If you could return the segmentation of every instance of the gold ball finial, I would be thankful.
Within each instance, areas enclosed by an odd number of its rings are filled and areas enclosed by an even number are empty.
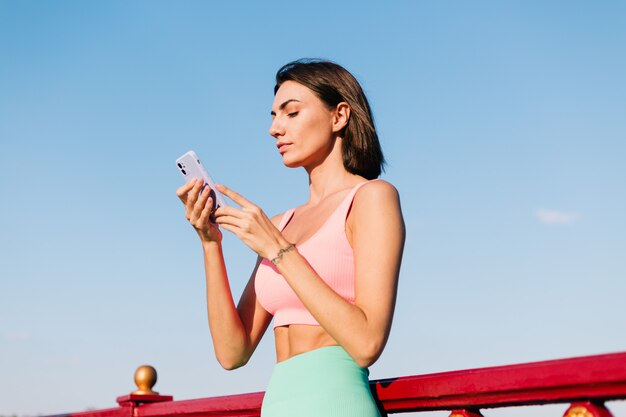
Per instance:
[[[131,394],[146,395],[158,395],[158,392],[152,390],[157,381],[157,373],[155,368],[149,365],[142,365],[136,370],[134,378],[136,386],[139,388]]]
[[[575,406],[573,406],[568,409],[565,415],[565,417],[594,417],[594,416],[586,407],[579,405]]]

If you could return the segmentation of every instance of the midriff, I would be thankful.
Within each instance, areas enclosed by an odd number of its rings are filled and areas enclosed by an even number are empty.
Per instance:
[[[320,326],[295,324],[284,326],[279,326],[274,329],[277,362],[281,362],[299,354],[327,346],[331,346],[339,344]]]

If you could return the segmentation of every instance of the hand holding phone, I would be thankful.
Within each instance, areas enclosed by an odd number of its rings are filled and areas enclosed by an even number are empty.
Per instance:
[[[213,211],[222,206],[227,206],[223,195],[216,190],[213,181],[197,155],[193,150],[190,150],[176,160],[177,166],[182,175],[186,181],[193,179],[202,179],[205,183],[204,188],[207,184],[210,189],[211,197],[213,197]]]

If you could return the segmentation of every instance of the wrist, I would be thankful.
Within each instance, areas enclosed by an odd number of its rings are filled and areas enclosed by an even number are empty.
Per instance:
[[[293,251],[295,251],[295,244],[287,243],[287,244],[277,250],[274,256],[270,258],[268,258],[272,264],[277,265],[282,261],[284,255],[285,255]]]
[[[202,246],[204,251],[221,250],[221,241],[214,240],[210,241],[206,241],[202,240]]]
[[[197,234],[203,246],[206,244],[210,245],[215,244],[220,245],[222,240],[222,235],[221,231],[217,230],[216,232],[212,233],[208,233],[204,230],[196,229]]]

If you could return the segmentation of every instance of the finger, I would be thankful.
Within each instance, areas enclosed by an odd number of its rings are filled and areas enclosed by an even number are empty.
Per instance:
[[[203,181],[195,179],[193,180],[194,184],[190,191],[188,192],[187,199],[187,209],[191,212],[198,198],[198,196],[202,188],[203,182]]]
[[[220,216],[215,219],[216,223],[220,224],[221,225],[230,225],[239,228],[243,228],[247,226],[249,224],[245,220],[234,216],[222,215]]]
[[[211,190],[207,184],[203,189],[197,200],[194,205],[193,212],[196,217],[200,217],[201,213],[207,204],[208,199],[211,197]],[[212,209],[212,200],[211,198],[211,204],[210,208]]]
[[[220,206],[215,212],[215,217],[217,218],[221,216],[231,216],[241,218],[243,215],[243,211],[238,208],[233,207],[229,206]]]
[[[222,227],[222,228],[236,235],[237,236],[239,236],[238,231],[239,233],[239,229],[236,227],[229,224],[224,224],[219,226]]]
[[[193,186],[187,194],[186,205],[185,203],[186,209],[186,215],[187,219],[191,221],[194,214],[194,208],[198,198],[202,185],[202,181],[194,179],[193,182]]]
[[[215,186],[217,190],[228,197],[233,201],[239,205],[239,206],[244,207],[253,205],[252,203],[239,194],[225,186],[221,184],[216,184]]]
[[[206,202],[206,203],[199,216],[197,222],[198,227],[208,224],[212,211],[213,204],[213,200],[212,197],[209,197]]]
[[[186,203],[188,193],[194,185],[194,180],[192,179],[176,190],[176,193],[179,199],[184,203]]]

